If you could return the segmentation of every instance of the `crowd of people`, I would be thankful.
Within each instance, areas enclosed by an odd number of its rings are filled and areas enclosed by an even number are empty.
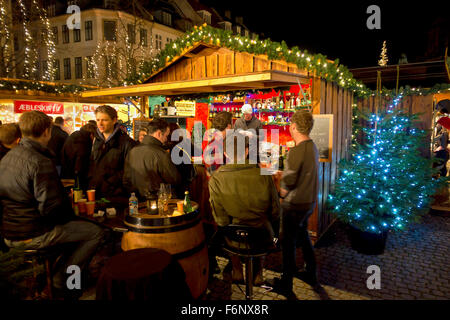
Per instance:
[[[119,127],[117,110],[104,104],[95,110],[96,121],[87,123],[79,130],[68,135],[63,129],[65,120],[59,117],[53,122],[50,116],[38,111],[32,111],[22,114],[17,124],[0,125],[0,202],[2,243],[11,248],[20,246],[36,249],[67,243],[77,243],[75,250],[70,251],[65,264],[54,274],[53,285],[58,292],[74,295],[65,288],[66,267],[70,265],[77,265],[84,269],[104,239],[104,230],[95,224],[77,219],[72,208],[71,201],[61,183],[62,178],[77,179],[84,190],[95,189],[98,197],[127,197],[133,192],[142,200],[150,193],[157,192],[161,183],[171,184],[177,198],[181,198],[197,174],[191,159],[195,146],[188,138],[172,134],[181,127],[159,118],[151,120],[140,132],[135,142]],[[205,218],[205,233],[209,241],[217,229],[232,224],[250,225],[265,231],[263,242],[272,243],[279,236],[283,255],[283,276],[271,284],[285,295],[292,294],[292,277],[296,276],[313,285],[317,283],[316,264],[312,245],[307,231],[308,219],[315,207],[318,190],[318,154],[316,146],[309,137],[314,122],[311,113],[298,110],[291,119],[290,132],[295,144],[288,154],[286,167],[283,173],[280,192],[276,190],[272,176],[261,174],[260,168],[249,160],[249,154],[253,152],[249,139],[262,128],[261,122],[253,115],[251,107],[244,105],[242,118],[233,126],[232,114],[228,112],[218,113],[213,121],[213,130],[204,153],[204,164],[207,174],[211,219]],[[298,273],[295,263],[295,255],[297,243],[303,249],[306,267],[303,273]],[[243,281],[242,265],[238,259],[231,258],[233,281]],[[219,249],[211,245],[209,252],[211,273],[218,272],[216,258]],[[262,259],[256,265],[254,284],[262,284]],[[244,153],[239,148],[240,137],[229,132],[242,134],[244,138]],[[171,157],[174,153],[185,160],[175,164]]]

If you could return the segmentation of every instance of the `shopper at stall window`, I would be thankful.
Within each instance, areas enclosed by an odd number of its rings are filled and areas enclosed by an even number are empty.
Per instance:
[[[234,162],[222,166],[214,173],[209,181],[210,202],[214,218],[218,226],[222,227],[230,224],[247,225],[261,228],[267,236],[260,239],[260,244],[265,247],[272,247],[274,234],[272,225],[279,217],[279,200],[275,185],[270,175],[261,175],[259,167],[254,164],[249,164],[247,160],[249,150],[248,145],[248,138],[245,139],[245,151],[238,148],[240,137],[236,136],[229,139],[225,145],[225,153],[227,157],[231,153],[226,151],[234,148]],[[242,265],[237,257],[231,257],[233,268],[232,277],[234,281],[243,281]],[[260,259],[259,262],[255,261],[255,285],[259,285],[263,283],[262,274],[262,264]],[[240,165],[239,162],[245,162]]]
[[[78,177],[83,190],[86,190],[88,186],[88,178],[90,158],[93,140],[96,133],[97,126],[91,123],[85,125],[78,131],[73,132],[68,138],[63,146],[62,155],[62,166],[61,177],[68,179],[75,179]]]
[[[292,294],[293,276],[297,277],[311,285],[317,285],[316,262],[313,249],[308,232],[308,220],[313,212],[318,197],[318,176],[319,156],[316,146],[309,136],[314,124],[314,120],[311,113],[305,110],[294,112],[289,129],[291,135],[295,142],[295,146],[289,152],[287,158],[287,166],[283,172],[281,183],[280,197],[284,199],[281,205],[281,215],[280,236],[283,258],[283,273],[281,279],[276,278],[274,285],[276,291],[288,296]],[[297,244],[302,248],[305,265],[305,271],[297,272],[296,261],[296,248]]]
[[[141,128],[140,129],[138,135],[138,142],[141,143],[142,143],[142,142],[144,138],[148,133],[148,129],[144,127],[143,127]]]
[[[440,159],[440,163],[436,166],[440,171],[440,173],[441,177],[445,177],[447,174],[447,162],[449,159],[449,152],[447,148],[448,144],[449,135],[448,131],[445,127],[441,126],[437,136],[435,140],[436,140],[435,148],[434,153],[436,158]]]
[[[224,150],[224,143],[226,140],[227,130],[232,130],[233,126],[232,119],[232,113],[224,111],[218,113],[215,117],[212,122],[212,130],[209,131],[208,144],[204,152],[204,161],[206,169],[208,174],[208,179],[221,165],[225,164],[226,160],[223,150]]]
[[[170,153],[165,150],[164,145],[167,141],[170,132],[169,125],[165,120],[159,119],[155,119],[148,123],[148,135],[145,136],[142,143],[130,151],[126,159],[123,183],[129,193],[134,191],[139,198],[144,199],[148,191],[154,193],[159,191],[161,183],[176,185],[180,183],[181,179],[179,172],[171,160]]]
[[[22,137],[22,135],[19,127],[18,124],[14,123],[9,123],[11,124],[7,124],[0,126],[0,160],[13,148],[17,146],[20,141]]]
[[[53,152],[55,156],[54,161],[59,175],[61,172],[61,163],[62,149],[66,140],[69,136],[67,132],[64,131],[64,119],[61,117],[56,117],[51,130],[51,138],[48,144],[48,148]]]
[[[28,249],[38,249],[65,243],[78,243],[74,251],[67,251],[68,259],[63,259],[59,269],[54,273],[53,282],[54,287],[60,292],[66,288],[67,266],[74,265],[79,266],[83,273],[90,259],[94,254],[103,237],[103,230],[95,224],[84,221],[77,221],[72,209],[71,202],[64,190],[51,157],[51,153],[46,146],[51,138],[51,120],[45,113],[38,111],[24,112],[19,119],[19,124],[23,137],[18,146],[12,149],[0,162],[0,198],[3,211],[2,230],[6,245],[10,247],[18,247],[23,246]],[[71,295],[75,292],[77,297],[81,294],[80,290],[74,290],[65,292]]]
[[[112,107],[107,105],[103,105],[96,108],[95,113],[97,124],[97,128],[93,143],[88,180],[89,188],[96,189],[96,196],[103,197],[129,197],[129,195],[122,185],[123,175],[126,156],[129,152],[137,143],[121,130],[118,121],[117,111]]]
[[[242,114],[243,114],[241,118],[237,119],[234,125],[235,130],[238,131],[248,131],[248,133],[245,133],[251,138],[255,133],[258,137],[260,133],[259,130],[263,128],[262,124],[260,120],[254,116],[252,106],[249,104],[244,104],[241,110]]]
[[[177,169],[179,173],[181,178],[180,183],[174,186],[174,190],[177,198],[180,199],[184,199],[185,191],[188,190],[190,185],[194,178],[196,174],[194,167],[192,163],[192,151],[194,146],[191,140],[180,135],[176,133],[174,134],[175,131],[181,129],[177,123],[170,122],[169,125],[169,133],[167,141],[163,147],[168,151],[171,156],[176,154],[183,160],[178,164],[173,163]],[[183,148],[182,142],[185,138],[187,141],[186,145],[191,147],[189,148]]]

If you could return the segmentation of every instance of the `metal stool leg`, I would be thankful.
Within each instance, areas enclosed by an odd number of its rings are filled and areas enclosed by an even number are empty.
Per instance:
[[[51,300],[53,300],[52,283],[52,277],[51,273],[50,262],[48,258],[45,258],[45,268],[47,284],[47,289],[50,301]]]
[[[253,257],[249,257],[247,258],[246,269],[246,298],[247,300],[251,300],[252,299],[253,291]]]

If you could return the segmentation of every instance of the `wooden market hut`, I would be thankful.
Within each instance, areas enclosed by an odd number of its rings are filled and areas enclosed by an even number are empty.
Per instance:
[[[222,92],[251,89],[266,89],[296,85],[299,83],[312,85],[312,114],[333,114],[333,134],[331,154],[331,162],[320,162],[319,173],[320,180],[318,205],[310,221],[309,231],[315,243],[335,219],[326,211],[325,204],[327,197],[333,187],[337,174],[337,164],[341,158],[348,158],[348,148],[351,142],[352,128],[352,113],[353,93],[321,78],[305,70],[300,70],[295,64],[280,60],[271,60],[265,55],[258,55],[232,50],[225,47],[202,42],[198,42],[167,63],[164,67],[152,74],[143,84],[82,92],[81,97],[118,96],[138,96],[145,97],[155,95],[173,96],[203,93]]]

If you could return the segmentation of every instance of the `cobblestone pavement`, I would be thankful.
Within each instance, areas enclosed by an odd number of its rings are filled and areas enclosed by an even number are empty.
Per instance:
[[[299,300],[358,300],[379,299],[394,300],[401,299],[412,300],[416,299],[431,300],[450,300],[450,294],[450,254],[449,250],[450,238],[450,214],[427,214],[420,223],[415,223],[405,232],[388,235],[385,252],[381,255],[374,256],[359,254],[351,248],[343,225],[338,222],[333,225],[322,240],[317,243],[315,250],[318,266],[319,280],[321,284],[321,288],[314,291],[312,287],[298,279],[294,278],[294,286],[293,290]],[[231,284],[231,273],[227,271],[216,275],[210,280],[204,300],[245,300],[245,285]],[[264,277],[268,279],[279,276],[281,271],[281,252],[276,252],[269,255],[265,261]],[[369,265],[378,265],[381,270],[381,289],[368,289],[366,283],[369,275],[366,271]],[[254,287],[254,300],[286,300],[284,296],[278,294],[259,287]],[[89,290],[81,299],[86,300],[95,299],[95,290]],[[219,266],[223,271],[228,261],[226,257],[217,257]],[[297,250],[297,265],[302,266],[302,252]]]

